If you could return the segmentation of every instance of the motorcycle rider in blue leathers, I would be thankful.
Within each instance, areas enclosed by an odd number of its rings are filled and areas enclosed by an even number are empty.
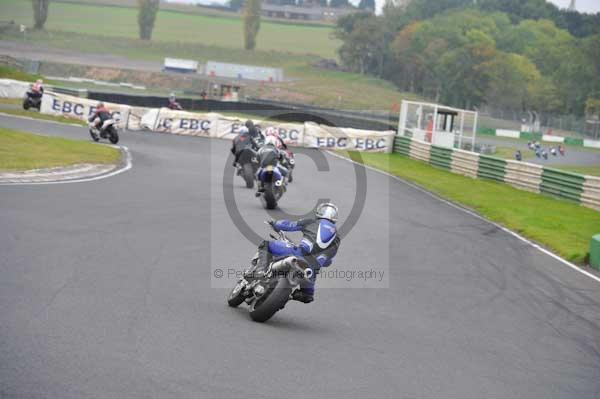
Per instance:
[[[292,299],[305,303],[311,303],[314,299],[316,275],[321,267],[327,267],[331,265],[340,245],[341,240],[337,233],[336,224],[338,216],[338,209],[333,203],[322,203],[317,207],[314,218],[301,219],[297,221],[281,220],[269,222],[276,231],[302,232],[303,238],[298,246],[293,246],[281,241],[263,241],[259,246],[258,260],[256,270],[258,272],[266,270],[271,261],[272,257],[282,258],[291,255],[303,258],[313,270],[314,274],[311,280],[303,282],[298,290],[292,292]]]

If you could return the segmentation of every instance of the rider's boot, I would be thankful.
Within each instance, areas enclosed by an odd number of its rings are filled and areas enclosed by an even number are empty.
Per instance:
[[[263,183],[259,180],[257,183],[257,190],[255,194],[255,197],[260,197],[260,195],[264,192],[264,188]]]

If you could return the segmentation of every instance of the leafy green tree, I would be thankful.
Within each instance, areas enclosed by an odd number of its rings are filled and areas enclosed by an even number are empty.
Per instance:
[[[244,0],[230,0],[229,3],[229,8],[232,10],[236,11],[240,10],[243,6],[244,2]]]
[[[32,0],[33,13],[34,17],[34,28],[39,30],[43,29],[48,17],[48,12],[50,0]]]
[[[594,117],[600,118],[600,99],[598,98],[589,98],[586,102],[586,115],[592,117],[596,116]]]
[[[487,103],[504,110],[521,111],[537,110],[539,105],[536,97],[539,93],[542,76],[535,64],[525,57],[517,54],[511,54],[499,52],[490,64],[490,82],[486,97]]]
[[[159,9],[160,4],[160,0],[138,0],[138,17],[139,35],[140,39],[145,40],[150,40],[152,35],[157,13]]]
[[[383,60],[385,55],[384,34],[383,28],[379,22],[378,18],[370,14],[355,14],[355,16],[344,20],[338,25],[338,29],[335,33],[336,37],[343,38],[344,42],[339,50],[340,57],[344,64],[351,68],[354,71],[364,74],[369,73],[380,76],[383,68]]]
[[[258,34],[260,27],[261,0],[247,0],[245,5],[243,20],[244,18],[244,48],[247,50],[253,50],[256,46],[256,38]]]
[[[350,7],[350,4],[348,0],[330,0],[329,5],[329,6],[333,8]]]
[[[368,10],[375,11],[375,0],[360,0],[358,7],[359,9],[364,10]]]

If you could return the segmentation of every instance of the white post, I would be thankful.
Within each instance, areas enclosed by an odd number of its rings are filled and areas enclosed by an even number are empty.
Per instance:
[[[472,146],[472,151],[474,151],[475,147],[475,139],[477,130],[478,112],[477,110],[475,113],[475,115],[473,127]]]
[[[434,108],[433,123],[433,125],[431,135],[431,142],[429,143],[433,144],[434,139],[434,135],[436,134],[438,119],[437,121],[438,113],[438,108],[437,103]]]
[[[405,134],[404,129],[406,125],[406,120],[408,108],[408,104],[405,99],[404,101],[403,99],[401,106],[400,114],[399,117],[399,121],[398,130],[397,134],[402,136],[405,137]]]
[[[462,140],[464,132],[464,119],[465,115],[464,111],[461,111],[460,127],[459,134],[459,143],[458,148],[461,149],[462,149]]]

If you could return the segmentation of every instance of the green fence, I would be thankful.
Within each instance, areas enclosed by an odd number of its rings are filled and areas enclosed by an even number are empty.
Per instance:
[[[395,152],[408,156],[410,155],[410,149],[411,139],[406,137],[398,136],[395,137],[394,146],[394,152]]]
[[[564,143],[570,145],[583,146],[584,142],[584,140],[579,138],[565,137]]]
[[[446,169],[451,169],[452,160],[452,156],[453,150],[448,148],[436,146],[437,145],[432,145],[430,151],[430,164],[439,167]]]
[[[574,201],[580,202],[581,193],[583,192],[583,185],[585,181],[585,177],[582,175],[544,167],[542,175],[542,182],[540,186],[540,191],[549,194]]]
[[[529,141],[541,141],[543,136],[541,133],[524,132],[520,132],[520,137],[521,139],[525,139]]]
[[[490,179],[501,182],[504,182],[504,178],[506,173],[506,168],[507,162],[502,159],[488,156],[484,155],[480,155],[479,159],[478,172],[478,177]]]
[[[478,128],[477,130],[477,134],[482,135],[486,135],[495,136],[496,134],[496,130],[491,128]]]

